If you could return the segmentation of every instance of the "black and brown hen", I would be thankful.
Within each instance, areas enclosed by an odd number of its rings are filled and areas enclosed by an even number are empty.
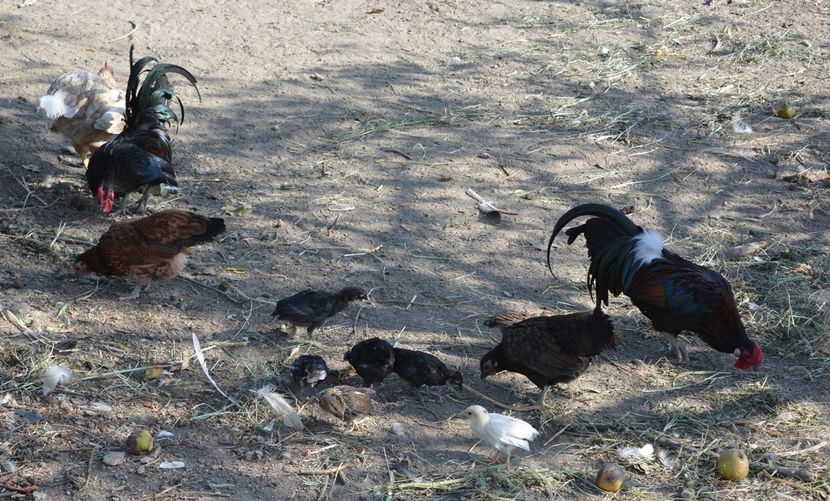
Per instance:
[[[550,385],[573,381],[587,369],[593,357],[608,347],[616,346],[613,325],[608,317],[601,312],[586,312],[564,315],[532,317],[502,328],[502,342],[482,357],[480,361],[481,379],[486,378],[502,371],[516,372],[523,375],[543,391],[536,407],[541,408]]]
[[[344,309],[351,301],[360,300],[368,300],[367,294],[361,289],[354,287],[347,287],[335,293],[331,293],[311,290],[305,290],[291,296],[278,301],[272,316],[286,323],[290,335],[296,335],[297,328],[306,328],[309,338],[313,332],[328,319]]]
[[[550,249],[557,234],[572,220],[581,216],[594,216],[581,225],[566,230],[569,245],[580,235],[584,235],[591,263],[588,272],[587,288],[596,294],[596,310],[609,301],[609,293],[614,295],[625,294],[644,315],[651,320],[654,328],[666,336],[678,358],[689,358],[677,337],[684,329],[695,333],[716,351],[735,354],[735,368],[746,369],[760,365],[764,356],[757,343],[749,339],[739,314],[731,287],[721,274],[693,263],[665,249],[662,238],[658,233],[638,227],[621,211],[602,204],[584,204],[567,211],[556,223],[549,241],[547,258],[550,269]]]
[[[130,50],[130,72],[126,93],[125,123],[122,132],[92,153],[86,175],[89,187],[104,213],[110,212],[116,199],[122,199],[121,210],[126,211],[128,194],[140,191],[143,195],[135,210],[144,210],[149,196],[152,192],[160,193],[163,186],[176,188],[177,184],[172,163],[172,148],[167,126],[170,122],[183,123],[184,111],[168,80],[167,75],[173,73],[184,76],[197,90],[195,77],[182,67],[171,64],[159,63],[155,57],[147,56],[133,63],[133,46]],[[173,98],[179,102],[181,113],[181,121],[169,104]],[[158,63],[148,70],[147,65]],[[142,82],[141,75],[147,73]]]
[[[344,360],[348,361],[362,379],[366,387],[371,386],[372,384],[382,382],[392,371],[395,364],[395,351],[391,344],[384,340],[376,337],[357,342],[349,351],[344,354]]]
[[[461,373],[450,369],[439,359],[435,356],[424,352],[400,348],[394,348],[394,359],[393,371],[416,388],[424,386],[440,386],[449,383],[462,388],[463,380]]]
[[[328,368],[325,361],[322,357],[315,355],[302,355],[293,362],[290,371],[293,381],[301,386],[308,386],[313,387],[318,383],[326,379],[328,375]]]

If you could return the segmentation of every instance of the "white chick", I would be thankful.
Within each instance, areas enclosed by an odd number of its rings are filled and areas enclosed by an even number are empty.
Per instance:
[[[465,417],[474,435],[497,450],[490,464],[497,462],[501,451],[505,451],[507,455],[507,466],[509,467],[511,451],[517,447],[527,451],[530,450],[529,443],[534,440],[539,433],[535,428],[525,421],[501,414],[488,413],[486,409],[478,405],[473,405],[461,412],[461,416]]]

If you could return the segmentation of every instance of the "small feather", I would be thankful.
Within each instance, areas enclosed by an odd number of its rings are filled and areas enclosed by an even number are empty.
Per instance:
[[[42,376],[43,388],[43,395],[45,396],[50,394],[56,389],[58,385],[66,386],[72,381],[72,374],[66,367],[54,365],[47,368]]]
[[[291,428],[298,429],[302,429],[303,425],[300,417],[291,405],[285,399],[282,395],[274,391],[274,387],[269,384],[255,391],[251,390],[268,403],[277,414],[282,417],[285,425]]]
[[[194,331],[192,334],[192,340],[196,356],[206,376],[218,392],[227,399],[234,405],[238,407],[239,406],[239,402],[222,391],[209,372],[199,340]]]
[[[618,453],[621,458],[628,459],[649,459],[653,456],[654,448],[652,444],[646,444],[641,447],[627,446],[629,447],[622,447],[618,449]]]

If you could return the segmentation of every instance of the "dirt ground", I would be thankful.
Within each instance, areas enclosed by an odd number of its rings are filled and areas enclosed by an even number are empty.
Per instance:
[[[596,470],[604,461],[618,461],[627,473],[623,499],[823,499],[830,495],[830,425],[830,230],[830,102],[830,4],[820,1],[727,0],[443,2],[376,1],[239,2],[211,8],[198,1],[117,3],[28,1],[0,6],[0,246],[1,481],[30,478],[43,499],[284,499],[578,499],[608,497],[592,484]],[[348,432],[304,394],[296,394],[306,429],[299,434],[272,422],[274,413],[249,391],[281,376],[297,353],[320,353],[334,370],[347,368],[341,354],[353,343],[374,335],[435,354],[461,371],[471,387],[507,404],[530,404],[539,393],[523,376],[505,374],[480,382],[477,361],[499,338],[481,324],[486,315],[502,310],[570,312],[593,306],[584,284],[588,258],[583,247],[556,241],[553,278],[545,267],[544,248],[555,220],[571,205],[598,201],[629,210],[634,222],[661,231],[674,251],[721,272],[732,282],[744,322],[767,356],[759,371],[737,372],[731,359],[691,337],[691,363],[674,363],[664,342],[624,296],[610,306],[623,347],[600,358],[577,383],[551,392],[544,413],[518,413],[543,432],[512,470],[485,465],[491,451],[475,442],[465,424],[448,418],[472,404],[494,405],[467,391],[439,388],[422,401],[395,375],[380,385],[373,413]],[[80,169],[57,161],[66,140],[47,131],[47,120],[36,112],[37,101],[58,74],[78,69],[97,70],[105,60],[125,80],[130,42],[138,55],[151,54],[188,68],[197,78],[203,101],[185,85],[179,85],[187,116],[175,137],[174,161],[182,191],[150,202],[150,208],[179,207],[225,218],[228,230],[218,242],[197,249],[184,274],[225,294],[179,279],[153,287],[136,302],[119,301],[133,286],[123,280],[76,281],[70,263],[116,219],[97,212]],[[371,304],[354,304],[307,340],[278,334],[270,316],[275,300],[305,288],[335,289],[347,284],[371,289]],[[132,457],[116,467],[103,465],[103,453],[122,450],[128,434],[140,428],[173,432],[150,461]],[[712,454],[729,446],[743,447],[755,465],[748,479],[736,484],[716,479]],[[45,399],[39,376],[55,363],[70,368],[76,381]],[[241,406],[233,407],[212,388],[193,357],[191,332],[200,337],[213,377]],[[470,188],[510,213],[495,223],[479,216]],[[619,459],[619,447],[648,444],[656,448],[653,459]],[[778,118],[774,109],[785,99],[797,112],[793,119]],[[183,461],[184,469],[161,469],[164,461]],[[145,372],[146,367],[166,367],[162,376]],[[78,340],[69,352],[58,349],[66,340]]]

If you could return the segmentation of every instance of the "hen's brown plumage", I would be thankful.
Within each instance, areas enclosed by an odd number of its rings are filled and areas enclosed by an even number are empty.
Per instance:
[[[482,379],[502,371],[516,372],[524,375],[543,391],[538,405],[541,405],[549,385],[573,381],[586,370],[593,356],[598,355],[607,347],[616,345],[612,322],[603,312],[587,312],[553,316],[533,317],[502,328],[503,335],[501,343],[481,358],[480,367]]]
[[[76,275],[80,277],[94,272],[103,275],[128,277],[137,281],[140,287],[146,286],[153,281],[166,281],[178,275],[183,269],[191,247],[208,241],[225,230],[224,220],[220,218],[211,218],[183,210],[169,209],[140,219],[115,223],[101,236],[97,245],[80,255],[74,263]],[[137,297],[139,288],[129,297]]]

